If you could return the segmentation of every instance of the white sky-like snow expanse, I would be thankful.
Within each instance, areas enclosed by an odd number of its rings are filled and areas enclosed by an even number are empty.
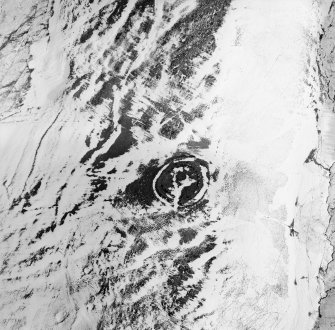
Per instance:
[[[195,0],[134,1],[40,1],[0,0],[0,263],[0,329],[281,329],[313,329],[316,323],[325,330],[333,319],[319,320],[320,300],[329,288],[326,273],[332,257],[329,205],[331,169],[335,155],[333,138],[334,114],[324,93],[326,65],[320,64],[320,40],[332,1],[294,0],[244,0],[199,2],[203,7],[204,19],[192,15],[198,6]],[[172,205],[154,190],[156,181],[173,157],[183,157],[184,162],[199,159],[208,165],[209,178],[204,163],[195,164],[203,184],[199,194],[193,197],[194,207],[183,208],[177,203],[196,180],[187,177],[177,185],[177,170],[168,194],[175,197]],[[222,23],[213,33],[205,34],[205,21],[218,19],[220,10],[224,13]],[[162,130],[172,122],[170,137]]]

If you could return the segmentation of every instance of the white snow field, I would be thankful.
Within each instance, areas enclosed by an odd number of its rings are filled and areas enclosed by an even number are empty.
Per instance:
[[[335,326],[335,299],[332,255],[334,242],[333,193],[335,145],[333,27],[335,2],[307,0],[0,0],[0,329],[99,329],[286,330],[330,329]]]

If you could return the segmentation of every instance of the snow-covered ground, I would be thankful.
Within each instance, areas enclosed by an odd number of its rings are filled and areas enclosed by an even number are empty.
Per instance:
[[[330,104],[323,94],[326,77],[320,75],[322,26],[329,17],[330,0],[321,4],[312,0],[235,0],[231,1],[121,0],[34,1],[0,0],[0,261],[0,329],[312,329],[317,321],[321,329],[327,329],[327,324],[319,320],[319,301],[325,294],[325,273],[332,254],[327,200],[329,193],[330,167],[333,163],[332,129],[334,121]],[[154,191],[158,181],[162,192]],[[165,196],[174,196],[172,203]]]

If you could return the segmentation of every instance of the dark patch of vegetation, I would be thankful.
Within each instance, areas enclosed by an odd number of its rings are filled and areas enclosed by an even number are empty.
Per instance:
[[[92,138],[88,135],[87,137],[86,135],[85,142],[86,146],[89,147],[90,147],[91,139]]]
[[[203,53],[212,54],[216,47],[215,39],[214,35],[221,26],[222,26],[227,9],[230,5],[231,0],[215,0],[211,1],[199,0],[198,5],[193,11],[177,22],[169,32],[167,32],[160,42],[162,46],[168,43],[175,34],[182,40],[171,55],[171,60],[169,69],[172,74],[182,80],[189,77],[194,73],[193,59],[202,56]]]
[[[215,170],[212,174],[211,177],[214,183],[215,182],[216,182],[218,178],[219,173],[219,169],[218,168],[216,169]]]
[[[18,197],[13,199],[12,203],[9,209],[10,210],[11,210],[15,207],[20,204],[20,203],[23,199],[22,196],[20,196]]]
[[[130,147],[134,145],[136,141],[133,137],[132,132],[128,129],[122,126],[120,135],[117,137],[113,145],[109,148],[107,152],[98,156],[92,165],[96,168],[100,168],[104,166],[103,164],[109,159],[117,158],[118,157],[124,154],[128,151],[129,151]]]
[[[142,172],[140,177],[136,180],[127,186],[125,190],[125,198],[128,202],[132,203],[138,203],[144,207],[151,205],[154,199],[156,199],[152,186],[152,183],[155,177],[159,170],[158,164],[158,160],[153,159],[146,165],[142,165]]]
[[[171,140],[175,139],[184,128],[184,124],[179,117],[174,117],[171,119],[162,126],[159,132],[162,136]]]
[[[89,84],[87,83],[86,83],[82,85],[77,92],[74,93],[73,98],[76,99],[80,98],[81,94],[88,88]]]
[[[55,0],[52,0],[50,7],[50,17],[53,17],[54,13],[54,8]]]
[[[204,270],[206,274],[209,270],[213,262],[216,258],[215,256],[213,257],[212,257],[207,261],[206,262],[204,266]]]
[[[183,118],[185,122],[190,123],[196,119],[197,118],[201,119],[202,118],[207,107],[206,105],[200,104],[189,113],[182,111],[181,113]]]
[[[71,89],[73,90],[80,86],[80,85],[82,81],[90,78],[92,74],[93,73],[87,73],[76,79],[74,83],[72,84]]]
[[[216,78],[212,75],[208,75],[204,78],[205,82],[205,86],[208,88],[212,87],[216,81]]]
[[[74,70],[75,63],[73,59],[70,60],[69,69],[70,69],[69,72],[70,70],[69,75],[69,79],[73,79],[75,71]]]
[[[125,232],[117,227],[116,226],[115,231],[119,234],[120,234],[122,238],[126,238],[127,236],[126,232]]]
[[[158,61],[149,67],[149,74],[152,79],[160,80],[162,76],[163,67],[162,63]]]
[[[132,99],[134,94],[132,91],[127,94],[122,101],[120,110],[121,114],[118,124],[121,126],[121,130],[120,134],[116,139],[113,145],[109,148],[107,152],[98,156],[92,165],[96,168],[100,168],[103,167],[105,162],[109,159],[116,158],[126,153],[132,146],[136,144],[136,141],[131,130],[133,123],[132,118],[127,114],[131,108],[132,104]]]
[[[115,167],[113,169],[107,172],[107,174],[115,174],[117,171]]]
[[[174,262],[174,266],[176,266],[180,264],[188,263],[192,262],[200,257],[202,254],[207,253],[214,249],[216,245],[215,240],[216,242],[216,237],[207,235],[205,239],[199,246],[186,249],[182,256],[175,260]]]
[[[201,138],[200,141],[192,141],[192,140],[187,143],[188,148],[193,149],[205,149],[209,148],[210,144],[211,144],[210,140],[205,138]]]
[[[216,246],[215,241],[215,237],[211,236],[207,236],[205,240],[197,247],[187,249],[182,256],[175,260],[173,264],[176,271],[173,275],[170,275],[166,283],[167,284],[169,293],[168,298],[163,297],[162,304],[168,315],[172,316],[179,311],[188,301],[196,298],[202,287],[202,281],[198,281],[195,285],[189,285],[185,286],[184,282],[193,277],[194,271],[189,265],[189,263],[197,259],[202,255],[211,251]],[[186,291],[186,294],[180,293]]]
[[[57,217],[58,213],[58,208],[59,202],[61,199],[62,194],[61,196],[61,194],[63,190],[67,187],[67,183],[63,184],[60,188],[58,192],[58,196],[57,197],[54,205],[55,209],[55,214]]]
[[[26,212],[26,208],[30,207],[31,206],[30,199],[31,197],[35,196],[38,192],[41,186],[42,179],[40,179],[34,187],[28,192],[24,195],[24,199],[25,201],[23,205],[22,210],[21,212],[24,213]]]
[[[55,221],[53,221],[50,226],[46,227],[45,229],[41,229],[36,235],[35,239],[39,239],[46,233],[51,232],[49,231],[53,232],[56,227],[57,226]]]
[[[178,231],[178,232],[181,238],[180,237],[179,244],[181,244],[188,243],[193,240],[196,236],[197,235],[197,231],[191,228],[183,228],[179,230]]]
[[[94,193],[97,193],[106,190],[108,185],[107,186],[107,181],[105,177],[100,177],[92,180],[91,185],[95,188],[91,191]]]
[[[28,266],[30,266],[43,258],[46,253],[50,250],[53,250],[53,247],[41,247],[37,252],[30,254],[30,257],[26,259],[20,261],[19,264],[20,266],[23,262],[24,263]]]
[[[82,203],[77,203],[79,204],[75,204],[75,206],[71,209],[73,210],[64,213],[59,224],[59,225],[63,225],[67,216],[75,215],[79,210]]]
[[[119,0],[116,4],[116,6],[112,12],[108,17],[106,22],[109,25],[113,24],[121,17],[122,13],[126,7],[128,2],[128,0]]]
[[[157,273],[153,270],[151,271],[150,271],[148,275],[142,278],[141,278],[135,282],[127,285],[126,286],[124,290],[124,294],[126,295],[130,295],[135,294],[142,288],[144,287],[144,285],[148,283],[156,274]]]
[[[88,198],[89,201],[94,201],[100,192],[106,190],[108,186],[107,181],[105,177],[98,177],[100,178],[96,178],[91,181],[91,185],[93,188]]]
[[[150,34],[149,33],[153,25],[154,21],[154,20],[147,18],[149,19],[147,19],[141,23],[139,29],[139,33],[143,33],[142,32],[146,34]]]
[[[139,123],[138,121],[137,124],[137,125],[146,131],[149,132],[150,128],[152,127],[153,121],[153,117],[155,113],[155,110],[151,107],[150,107],[146,110],[145,110],[141,116]]]
[[[113,90],[113,86],[116,85],[119,87],[120,79],[121,78],[115,77],[114,77],[109,80],[103,83],[102,87],[101,88],[95,96],[94,95],[90,101],[90,103],[94,106],[96,106],[102,104],[105,99],[109,100],[113,100],[113,96],[112,92]]]
[[[42,180],[43,179],[40,179],[35,186],[31,189],[30,194],[30,196],[35,196],[38,192],[41,186]]]
[[[204,186],[204,180],[209,180],[209,175],[207,170],[206,176],[208,177],[204,178],[200,167],[206,167],[208,170],[208,164],[203,160],[195,158],[191,160],[185,160],[184,162],[182,158],[189,157],[189,154],[185,153],[179,155],[177,154],[166,162],[166,164],[169,163],[167,167],[162,171],[161,175],[157,179],[155,187],[158,194],[169,203],[173,203],[173,199],[168,192],[172,184],[173,177],[172,176],[175,167],[181,169],[176,179],[180,182],[186,178],[186,173],[189,178],[194,182],[188,186],[184,187],[179,198],[178,205],[179,208],[183,208],[192,206],[192,200],[194,199]],[[193,204],[197,204],[200,202],[196,200]]]
[[[105,72],[102,72],[99,76],[95,81],[96,84],[100,82],[100,81],[104,81],[107,75]]]
[[[149,7],[154,8],[155,2],[155,0],[141,0],[137,1],[135,6],[128,17],[127,21],[126,22],[119,33],[116,36],[115,41],[118,46],[124,39],[125,39],[133,24],[133,20],[136,15],[141,15],[145,10],[145,9]]]
[[[315,156],[317,152],[317,149],[312,149],[310,153],[307,158],[306,157],[305,163],[309,163],[314,161],[315,160]]]
[[[90,150],[84,155],[80,161],[80,163],[84,164],[88,159],[90,159],[94,152],[100,149],[110,137],[114,130],[114,124],[112,120],[111,121],[108,126],[104,129],[102,131],[100,135],[100,139],[96,147]]]
[[[22,297],[24,298],[22,299],[27,299],[31,297],[33,293],[33,289],[32,289]]]
[[[135,241],[130,248],[129,252],[128,250],[125,256],[125,262],[127,262],[134,257],[141,254],[145,250],[148,248],[148,245],[144,239],[140,237],[136,237]]]
[[[84,43],[89,39],[90,39],[93,34],[94,30],[93,28],[88,28],[81,36],[79,41],[80,43]]]

